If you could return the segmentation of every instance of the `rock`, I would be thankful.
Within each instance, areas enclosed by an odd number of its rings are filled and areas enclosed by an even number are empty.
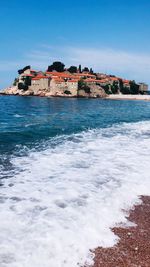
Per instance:
[[[48,92],[44,94],[46,95],[44,96],[48,97],[51,97],[53,95],[49,92]]]
[[[20,95],[24,96],[28,96],[33,95],[33,91],[30,91],[29,90],[22,92],[22,94]]]
[[[105,93],[104,89],[99,86],[98,86],[94,84],[92,85],[88,85],[90,89],[90,93],[86,93],[83,89],[78,91],[78,97],[82,97],[97,98],[106,98],[107,94]]]
[[[45,92],[39,92],[38,96],[43,97],[45,96]]]

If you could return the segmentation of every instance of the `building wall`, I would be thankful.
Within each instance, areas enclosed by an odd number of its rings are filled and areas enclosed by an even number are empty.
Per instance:
[[[78,86],[78,82],[74,82],[69,81],[59,82],[58,80],[52,79],[50,77],[46,79],[45,78],[37,79],[32,79],[31,82],[31,86],[29,86],[29,90],[34,92],[34,94],[38,94],[41,91],[43,91],[50,94],[51,95],[55,96],[60,95],[60,96],[65,95],[65,91],[70,91],[70,96],[77,96]],[[20,80],[21,82],[21,78],[20,76]]]
[[[69,95],[76,96],[77,94],[78,86],[78,82],[58,82],[53,79],[52,78],[50,85],[50,91],[52,94],[53,95],[61,95],[65,93],[63,92],[67,91],[65,90],[70,91],[71,94]]]
[[[78,90],[78,82],[67,82],[68,89],[74,97],[75,95],[76,97]]]
[[[26,69],[28,70],[25,70],[23,74],[30,74],[30,69]]]
[[[44,90],[48,92],[50,91],[50,79],[40,79],[38,80],[33,80],[31,81],[31,85],[29,89],[34,91],[34,93],[36,93],[40,90]]]
[[[148,91],[148,85],[144,83],[139,83],[139,90],[142,91]]]

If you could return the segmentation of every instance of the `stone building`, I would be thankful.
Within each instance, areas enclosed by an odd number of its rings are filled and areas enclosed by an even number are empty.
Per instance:
[[[65,81],[61,78],[53,78],[51,79],[50,88],[50,94],[53,95],[57,96],[61,95],[76,96],[77,96],[78,86],[78,81],[76,80],[71,80]]]
[[[33,77],[31,80],[31,86],[29,86],[29,90],[31,90],[35,93],[34,94],[38,93],[38,91],[43,90],[46,92],[49,92],[50,90],[50,88],[51,78],[47,76],[43,76],[41,75],[39,76]]]
[[[139,83],[139,90],[142,92],[147,92],[148,90],[148,85],[144,83]]]

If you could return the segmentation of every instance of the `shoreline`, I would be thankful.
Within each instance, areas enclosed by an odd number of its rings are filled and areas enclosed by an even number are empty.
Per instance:
[[[8,94],[1,92],[0,91],[0,96],[13,96],[30,97],[38,97],[55,98],[74,98],[81,99],[79,98],[84,99],[82,98],[89,99],[96,99],[113,100],[139,100],[150,101],[150,95],[109,95],[105,97],[101,97],[87,96],[73,96],[57,95],[53,95],[49,96],[40,94],[42,95],[23,94],[25,95],[17,94]]]
[[[105,99],[114,100],[141,100],[150,101],[150,95],[128,95],[114,94],[115,95],[111,94],[113,95],[107,95],[109,96]]]
[[[125,227],[114,227],[112,230],[120,239],[118,243],[114,247],[106,248],[98,247],[100,248],[95,249],[94,254],[95,254],[94,259],[94,263],[91,267],[150,267],[150,237],[149,233],[150,225],[150,196],[141,196],[142,204],[134,206],[130,211],[128,217],[127,217],[129,221],[135,224],[135,226]]]
[[[0,96],[14,96],[31,97],[38,97],[55,98],[71,98],[92,99],[96,99],[113,100],[139,100],[150,101],[150,95],[128,95],[114,94],[108,95],[105,97],[101,97],[87,96],[76,96],[58,95],[46,95],[42,93],[40,94],[22,94],[18,94],[6,93],[2,91],[1,93],[0,91]]]

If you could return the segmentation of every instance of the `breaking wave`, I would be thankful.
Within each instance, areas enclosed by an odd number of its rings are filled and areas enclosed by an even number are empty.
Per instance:
[[[29,150],[24,157],[12,156],[10,160],[14,170],[13,176],[3,180],[0,197],[0,216],[1,220],[0,229],[0,267],[75,267],[92,263],[92,254],[90,250],[100,246],[106,247],[114,245],[119,238],[109,229],[119,223],[127,224],[126,213],[122,210],[129,210],[133,204],[140,202],[138,196],[144,194],[150,195],[150,169],[149,158],[150,136],[150,121],[143,122],[124,124],[104,129],[90,130],[81,133],[68,136],[55,137],[52,141],[47,142],[45,147],[39,145],[38,150]],[[3,169],[0,170],[2,175]]]

